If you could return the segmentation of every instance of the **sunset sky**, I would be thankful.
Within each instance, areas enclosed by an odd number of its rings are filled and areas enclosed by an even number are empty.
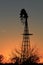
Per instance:
[[[20,15],[20,10],[24,8],[25,8],[26,12],[27,11],[29,18],[28,19],[29,29],[32,34],[33,32],[33,36],[30,37],[30,44],[34,46],[32,47],[36,46],[34,47],[38,48],[38,50],[41,56],[43,57],[43,0],[0,0],[0,54],[2,54],[6,57],[8,58],[11,54],[13,50],[14,51],[16,48],[17,50],[21,47],[22,39],[22,35],[21,35],[23,32],[24,26],[22,24],[20,20],[20,16],[19,13]]]

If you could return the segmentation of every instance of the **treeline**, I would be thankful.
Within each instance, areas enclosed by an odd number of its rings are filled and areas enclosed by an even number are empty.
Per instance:
[[[30,54],[26,60],[26,61],[21,62],[21,58],[16,55],[15,55],[13,52],[12,57],[10,57],[9,61],[10,59],[11,63],[4,63],[7,64],[11,64],[18,65],[22,65],[33,64],[37,64],[38,65],[38,62],[40,62],[40,56],[38,54],[37,50],[34,48],[33,47],[30,51]],[[0,64],[3,64],[4,56],[0,54]],[[39,63],[39,65],[40,65],[40,64]]]

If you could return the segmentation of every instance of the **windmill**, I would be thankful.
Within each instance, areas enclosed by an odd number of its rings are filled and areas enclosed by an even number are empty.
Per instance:
[[[22,61],[26,61],[27,57],[28,58],[30,51],[30,40],[29,36],[33,34],[30,34],[29,32],[28,23],[27,18],[28,20],[28,16],[25,9],[22,9],[20,13],[21,22],[23,23],[24,27],[23,39],[22,43],[21,52],[21,57]]]

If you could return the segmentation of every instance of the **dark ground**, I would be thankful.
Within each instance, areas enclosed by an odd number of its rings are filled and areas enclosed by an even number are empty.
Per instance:
[[[6,63],[4,64],[0,63],[0,65],[19,65],[18,63],[12,64],[14,63]],[[29,63],[28,65],[39,65],[43,65],[43,63],[38,64],[36,63]],[[19,64],[22,65],[27,65],[26,63],[21,63],[23,64]]]

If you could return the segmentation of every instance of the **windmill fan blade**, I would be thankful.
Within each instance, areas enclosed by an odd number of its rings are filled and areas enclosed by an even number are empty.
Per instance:
[[[26,9],[22,9],[20,14],[20,18],[27,18],[28,16],[25,10]]]
[[[25,22],[24,19],[21,19],[22,24],[26,23]]]

